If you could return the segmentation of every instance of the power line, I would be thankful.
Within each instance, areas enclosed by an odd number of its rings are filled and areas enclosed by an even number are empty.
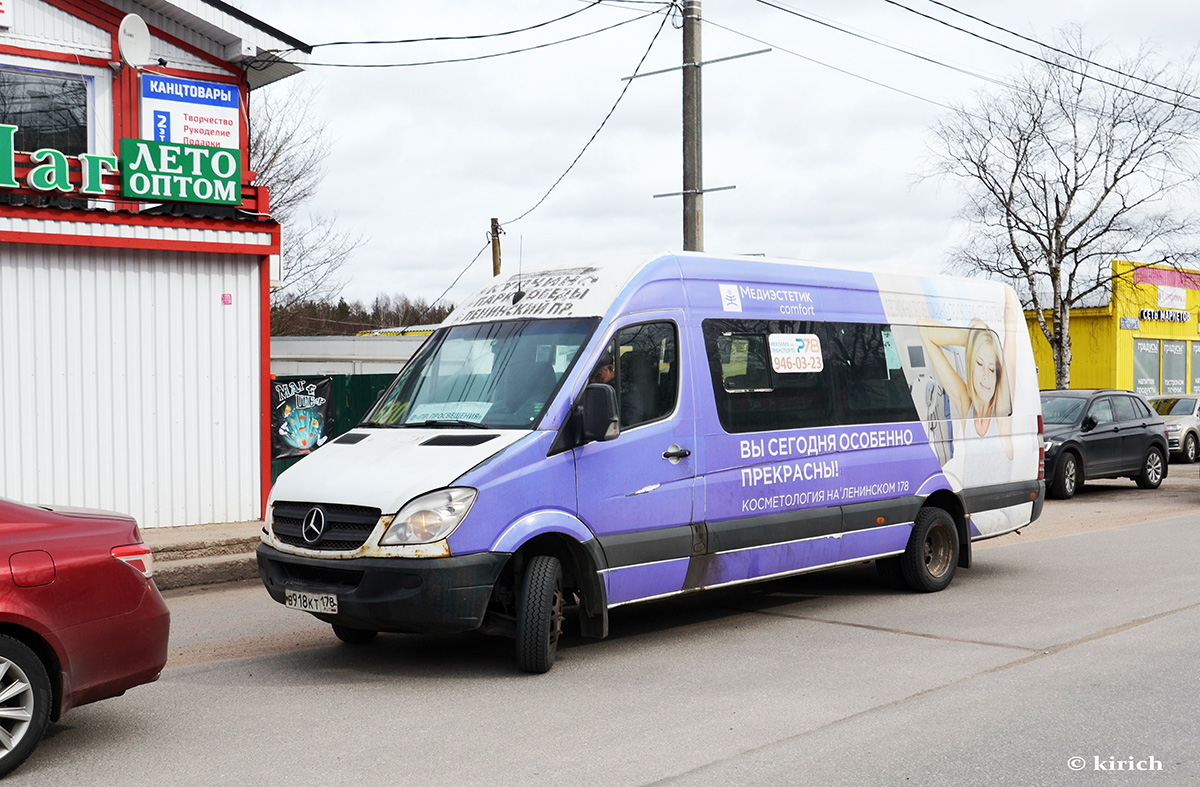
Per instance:
[[[952,111],[960,111],[958,108],[893,86],[847,70],[799,53],[779,45],[739,31],[713,21],[706,17],[703,21],[708,24],[744,38],[775,49],[837,72],[842,74],[909,97]]]
[[[602,4],[603,0],[594,0],[585,7],[546,21],[520,28],[493,33],[450,36],[439,36],[407,39],[385,40],[338,41],[311,44],[310,48],[351,45],[386,45],[452,41],[475,40],[508,36],[544,27],[580,14]],[[648,0],[660,4],[662,0]]]
[[[1128,93],[1189,112],[1200,114],[1200,110],[1185,105],[1177,101],[1173,101],[1139,91],[1126,85],[1121,85],[1034,54],[1029,53],[924,13],[904,5],[896,0],[883,0],[887,3],[970,36],[993,44],[1004,49],[1053,67]],[[765,0],[757,0],[769,5]]]
[[[940,61],[934,58],[871,37],[839,26],[835,24],[782,5],[775,4],[766,0],[755,0],[769,7],[856,38],[938,66],[1002,86],[1008,86],[1000,80]]]
[[[631,79],[626,81],[616,100],[595,131],[571,163],[541,198],[530,208],[515,218],[503,223],[506,225],[514,223],[526,217],[540,206],[580,160],[586,151],[599,134],[613,114],[633,82]],[[666,24],[671,17],[671,13],[664,13],[663,18],[649,45],[639,61],[633,72],[636,77]],[[662,11],[676,8],[673,1],[668,9],[661,9],[653,13],[662,13]]]
[[[304,64],[308,66],[342,68],[401,68],[471,62],[496,58],[538,50],[578,40],[623,26],[662,12],[663,8],[662,8],[598,29],[555,41],[507,51],[477,56],[414,62],[361,64],[345,63],[311,62]],[[266,62],[263,67],[272,65]],[[661,7],[669,4],[660,3]]]
[[[460,272],[451,283],[437,298],[430,302],[426,309],[412,322],[408,325],[403,327],[400,331],[404,331],[414,326],[418,325],[450,291],[458,282],[462,277],[478,260],[485,250],[489,248],[491,244],[490,238],[480,249],[474,257]]]
[[[1124,77],[1137,80],[1147,85],[1178,94],[1187,98],[1200,99],[1200,96],[1175,88],[1160,84],[1146,78],[1098,63],[1078,54],[1049,45],[1030,37],[1021,34],[968,13],[936,0],[928,0],[928,2],[1030,43],[1047,50],[1061,54]]]

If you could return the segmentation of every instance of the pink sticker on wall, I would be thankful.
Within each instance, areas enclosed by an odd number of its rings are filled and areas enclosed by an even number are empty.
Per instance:
[[[232,305],[233,297],[232,299],[232,294],[226,293],[221,295],[221,300],[223,305]]]

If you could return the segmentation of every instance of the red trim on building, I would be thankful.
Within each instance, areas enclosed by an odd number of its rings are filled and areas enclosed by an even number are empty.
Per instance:
[[[202,72],[194,70],[153,65],[139,69],[141,72],[159,75],[239,86],[243,86],[243,81],[239,75],[229,74],[215,74],[208,72]],[[245,93],[241,91],[240,95],[244,97]]]
[[[202,253],[219,253],[253,255],[261,254],[265,249],[272,253],[279,253],[266,246],[254,244],[217,243],[155,239],[145,239],[47,233],[12,232],[0,231],[0,242],[81,247],[116,248],[193,252]]]
[[[108,67],[109,62],[107,59],[46,50],[34,49],[0,44],[0,54],[6,54],[34,59],[73,63],[83,65],[102,67]]]
[[[264,520],[266,517],[266,507],[271,485],[271,383],[270,364],[271,356],[270,333],[270,257],[264,254],[259,261],[260,287],[260,330],[261,428],[260,507]],[[277,224],[276,229],[276,245],[279,239]]]
[[[69,0],[44,0],[48,3],[70,14],[99,27],[109,30],[115,34],[123,15],[110,7],[102,4],[80,3]]]
[[[258,220],[238,220],[136,213],[123,213],[104,211],[62,210],[46,207],[0,205],[0,216],[72,222],[92,222],[149,226],[164,226],[220,231],[277,232],[278,225],[266,217]]]

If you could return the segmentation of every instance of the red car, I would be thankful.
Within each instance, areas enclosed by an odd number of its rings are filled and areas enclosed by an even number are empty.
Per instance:
[[[153,580],[153,554],[142,541],[135,520],[122,514],[79,509],[35,507],[0,498],[0,777],[10,772],[26,759],[42,737],[48,723],[71,708],[122,694],[129,688],[156,680],[166,663],[170,613]]]

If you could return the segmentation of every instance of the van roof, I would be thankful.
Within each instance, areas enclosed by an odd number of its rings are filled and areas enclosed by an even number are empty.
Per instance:
[[[833,273],[839,288],[852,290],[859,287],[875,291],[881,279],[898,292],[923,293],[921,281],[938,280],[960,281],[937,275],[906,276],[832,264],[817,264],[801,261],[757,256],[721,255],[693,252],[662,252],[662,253],[568,260],[540,265],[535,269],[515,272],[500,278],[464,299],[441,324],[450,325],[530,317],[604,317],[622,291],[636,279],[651,280],[658,278],[706,278],[736,282],[775,282],[777,276],[769,270],[776,266],[791,270],[779,278],[793,285],[820,283],[830,287],[829,273]]]

